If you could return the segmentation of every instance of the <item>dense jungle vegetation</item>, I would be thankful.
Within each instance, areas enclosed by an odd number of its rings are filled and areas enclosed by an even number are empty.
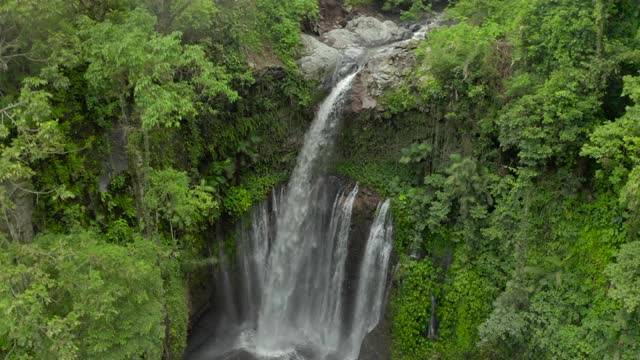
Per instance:
[[[217,262],[211,255],[211,237],[288,176],[321,93],[315,83],[304,80],[296,65],[302,31],[312,31],[320,13],[316,0],[2,0],[0,8],[0,355],[4,359],[179,359],[185,349],[193,290],[207,281],[199,274]],[[419,63],[407,79],[382,97],[382,109],[349,117],[340,138],[334,171],[391,197],[396,227],[395,251],[399,259],[389,306],[393,359],[637,359],[640,354],[640,10],[639,0],[451,0],[446,11],[454,25],[433,30],[415,51]],[[345,6],[372,6],[387,14],[413,21],[430,12],[431,0],[349,0]],[[436,296],[438,331],[429,337],[430,294]]]

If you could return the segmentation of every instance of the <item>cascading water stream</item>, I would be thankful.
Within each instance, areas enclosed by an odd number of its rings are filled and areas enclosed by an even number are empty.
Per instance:
[[[345,95],[357,73],[353,73],[341,80],[320,107],[310,129],[305,136],[305,140],[286,193],[282,212],[277,221],[277,235],[268,261],[265,283],[265,290],[258,320],[257,337],[260,346],[270,350],[281,347],[283,342],[290,334],[283,334],[283,326],[288,326],[286,317],[290,314],[293,296],[298,283],[298,277],[302,263],[314,244],[303,235],[304,225],[311,205],[312,179],[316,173],[318,164],[324,159],[325,151],[332,145]]]
[[[346,186],[336,178],[322,176],[322,166],[329,156],[339,124],[341,113],[356,72],[340,80],[320,107],[307,134],[288,186],[274,189],[270,199],[257,204],[239,224],[236,233],[237,250],[233,261],[226,260],[224,251],[219,250],[221,268],[215,275],[219,293],[215,306],[220,315],[212,317],[208,322],[221,322],[213,331],[213,338],[191,342],[188,359],[285,359],[289,360],[330,359],[340,360],[357,359],[363,339],[377,324],[383,312],[388,267],[392,243],[392,229],[388,213],[389,200],[379,205],[361,254],[351,254],[350,242],[352,211],[359,192],[358,186]],[[347,270],[347,261],[358,261],[357,270]],[[221,240],[219,249],[224,248]]]
[[[382,314],[388,268],[392,247],[392,228],[388,221],[389,200],[386,200],[378,209],[376,218],[372,224],[359,277],[356,306],[353,312],[353,325],[350,336],[351,346],[350,359],[357,359],[363,339],[378,323]]]

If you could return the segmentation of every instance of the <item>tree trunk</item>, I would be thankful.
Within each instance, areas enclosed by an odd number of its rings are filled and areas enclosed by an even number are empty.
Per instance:
[[[33,219],[34,194],[21,189],[31,189],[31,182],[28,180],[23,180],[16,184],[6,182],[2,185],[7,191],[7,198],[13,203],[13,207],[1,206],[2,212],[0,220],[0,232],[8,232],[12,240],[17,242],[28,243],[32,241],[34,234],[32,217]]]

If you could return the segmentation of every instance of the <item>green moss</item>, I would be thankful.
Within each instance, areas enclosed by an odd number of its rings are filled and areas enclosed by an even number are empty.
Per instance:
[[[357,181],[375,191],[387,197],[391,197],[396,195],[408,188],[409,184],[406,179],[411,178],[409,170],[406,166],[400,164],[396,161],[368,161],[346,160],[338,163],[334,170],[340,175],[348,177]]]

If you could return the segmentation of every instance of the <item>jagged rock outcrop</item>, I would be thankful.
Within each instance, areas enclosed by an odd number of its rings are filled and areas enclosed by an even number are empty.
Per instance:
[[[391,336],[390,338],[391,325],[388,313],[380,321],[376,327],[367,335],[363,341],[360,351],[359,360],[387,360],[391,359]]]
[[[302,72],[307,79],[318,81],[324,89],[329,87],[334,75],[343,76],[359,64],[357,60],[362,58],[363,52],[367,52],[367,60],[353,85],[350,112],[358,112],[377,108],[378,103],[377,99],[388,89],[395,87],[403,82],[403,78],[408,76],[415,63],[414,50],[420,41],[416,38],[424,39],[424,33],[428,26],[414,26],[413,29],[420,32],[416,35],[406,28],[400,27],[391,21],[383,21],[370,16],[361,16],[347,22],[344,28],[338,28],[324,33],[319,39],[306,35],[302,37],[304,48],[299,64]]]
[[[398,86],[409,76],[415,64],[415,50],[419,42],[416,40],[407,40],[388,45],[370,53],[368,60],[356,80],[353,87],[350,111],[355,112],[376,108],[378,104],[377,99],[383,95],[384,91]]]
[[[356,64],[356,60],[365,49],[368,53],[367,61],[353,84],[349,111],[356,113],[367,110],[379,110],[379,99],[386,91],[402,84],[406,78],[410,77],[416,61],[415,50],[421,41],[425,40],[432,29],[449,24],[439,15],[435,15],[422,24],[414,24],[401,27],[389,20],[383,21],[371,16],[361,16],[346,22],[345,26],[326,32],[318,39],[307,35],[303,35],[304,50],[303,57],[299,60],[300,68],[307,79],[319,81],[325,88],[331,84],[334,74],[342,77],[351,71]]]

